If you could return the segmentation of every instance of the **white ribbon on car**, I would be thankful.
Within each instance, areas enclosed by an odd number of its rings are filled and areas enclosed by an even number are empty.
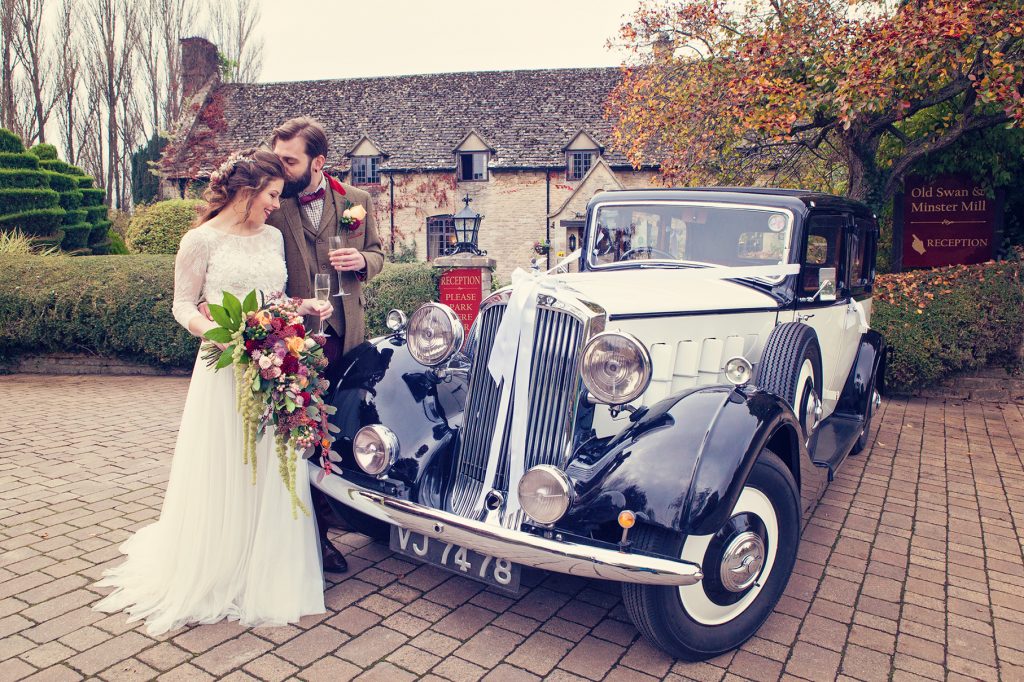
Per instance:
[[[558,289],[566,286],[564,279],[549,274],[560,270],[579,258],[581,253],[578,249],[546,272],[528,271],[518,268],[512,274],[512,292],[495,337],[487,367],[492,378],[501,390],[496,421],[489,452],[483,487],[477,506],[481,508],[493,482],[500,457],[502,442],[512,404],[521,406],[519,417],[512,422],[509,438],[509,482],[505,519],[514,522],[521,507],[518,497],[518,485],[523,473],[526,446],[527,420],[522,411],[529,402],[529,383],[532,367],[532,348],[537,315],[538,297],[541,293],[556,297]],[[745,278],[775,278],[799,273],[799,264],[740,267],[707,267],[672,273],[672,282]]]

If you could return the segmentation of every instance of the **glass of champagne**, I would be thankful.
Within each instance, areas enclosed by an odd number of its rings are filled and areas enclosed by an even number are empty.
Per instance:
[[[340,249],[345,248],[345,242],[343,237],[339,235],[332,235],[329,242],[332,251],[340,250]],[[343,289],[342,278],[342,272],[337,270],[338,284],[339,292],[333,295],[336,297],[342,296],[346,296],[349,294]]]
[[[325,273],[318,273],[314,275],[314,294],[317,301],[324,303],[328,302],[330,295],[330,281],[329,274]],[[324,335],[324,322],[322,316],[319,319],[319,334]]]

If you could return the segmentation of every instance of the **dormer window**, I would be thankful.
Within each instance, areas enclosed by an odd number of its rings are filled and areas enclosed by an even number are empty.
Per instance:
[[[375,185],[380,184],[380,175],[379,171],[381,156],[353,156],[351,167],[351,182],[355,185]]]
[[[597,151],[569,151],[567,154],[567,179],[572,180],[581,180],[588,172],[596,159]]]
[[[488,152],[463,152],[458,155],[458,179],[461,181],[486,181],[488,178],[487,168],[488,158]]]

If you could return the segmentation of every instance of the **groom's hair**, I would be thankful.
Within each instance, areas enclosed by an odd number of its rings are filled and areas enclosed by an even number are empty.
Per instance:
[[[302,116],[288,120],[273,130],[270,140],[271,149],[278,140],[289,141],[298,136],[305,142],[306,152],[312,158],[319,156],[327,157],[328,149],[327,136],[324,129],[319,122],[309,116]]]

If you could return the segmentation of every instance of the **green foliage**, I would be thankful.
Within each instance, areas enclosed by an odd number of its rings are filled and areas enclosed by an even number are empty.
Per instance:
[[[109,245],[106,250],[109,254],[116,255],[126,255],[130,253],[121,234],[114,230],[108,230]]]
[[[5,213],[17,213],[28,210],[50,208],[59,205],[60,194],[49,189],[19,189],[0,189],[0,209]]]
[[[62,254],[57,246],[40,246],[29,236],[17,228],[8,232],[0,232],[0,257],[18,255],[58,256]]]
[[[80,177],[85,175],[83,170],[77,167],[60,160],[54,159],[41,159],[39,162],[40,167],[49,170],[67,175],[76,176]]]
[[[0,152],[0,168],[17,169],[21,168],[25,169],[36,170],[40,168],[40,161],[34,156],[27,153],[20,153]]]
[[[171,314],[173,283],[173,256],[88,256],[73,258],[3,257],[0,261],[0,356],[7,358],[20,354],[79,350],[105,356],[117,356],[156,364],[188,367],[195,361],[199,341],[176,323]]]
[[[48,174],[44,171],[19,170],[15,169],[0,169],[0,189],[15,188],[33,189],[42,188],[48,188],[60,191],[58,188],[52,186],[48,181]]]
[[[25,151],[23,143],[20,137],[8,129],[0,128],[0,152],[13,153],[21,153]]]
[[[104,205],[97,206],[92,206],[84,207],[84,209],[87,213],[87,218],[88,222],[95,223],[107,220],[108,218],[108,208]]]
[[[72,251],[85,247],[88,243],[91,231],[93,227],[90,223],[83,223],[75,225],[67,225],[63,227],[64,233],[64,238],[61,244],[61,248],[65,250]]]
[[[125,236],[127,245],[131,251],[136,253],[169,254],[176,253],[182,236],[191,226],[196,216],[196,209],[201,202],[194,200],[167,200],[145,207],[140,207],[130,222]]]
[[[75,210],[66,211],[64,222],[65,225],[73,225],[81,223],[89,223],[88,212],[86,209],[73,209]]]
[[[6,231],[17,228],[28,234],[41,236],[53,233],[61,227],[65,213],[61,208],[45,208],[4,215],[0,216],[0,231]]]
[[[59,204],[64,210],[69,212],[76,211],[81,207],[83,196],[80,191],[75,190],[70,191],[61,192],[59,196]],[[67,224],[74,224],[71,221]],[[73,222],[79,222],[77,220]]]
[[[413,263],[418,262],[417,255],[417,245],[415,239],[410,242],[400,242],[396,244],[394,252],[389,255],[390,262],[397,263]]]
[[[366,312],[366,324],[369,335],[373,337],[390,333],[385,324],[385,319],[388,311],[395,308],[402,309],[408,316],[423,303],[437,300],[439,271],[426,263],[394,264],[388,263],[382,272],[367,284],[364,290],[367,299]]]
[[[109,235],[114,231],[111,230],[112,222],[105,220],[91,225],[91,231],[89,235],[88,242],[89,246],[97,246],[106,243]]]
[[[1019,259],[971,266],[956,266],[881,276],[877,278],[871,323],[885,338],[894,351],[887,368],[886,385],[897,392],[905,392],[931,385],[951,374],[1002,361],[1009,363],[1015,360],[1024,334],[1024,264]]]
[[[163,149],[167,145],[167,140],[155,132],[145,145],[140,146],[131,156],[131,181],[133,201],[136,205],[153,202],[157,198],[159,189],[159,180],[153,171],[153,164],[159,160]]]
[[[41,160],[56,160],[58,156],[57,148],[51,144],[44,143],[42,144],[37,144],[27,151]]]
[[[90,189],[94,188],[94,179],[90,176],[75,176],[75,179],[79,188],[84,189]]]
[[[45,177],[48,182],[51,189],[62,193],[76,191],[78,187],[75,177],[51,171],[40,171]]]
[[[98,206],[103,204],[105,199],[105,191],[100,188],[81,188],[80,190],[83,196],[82,206]]]

